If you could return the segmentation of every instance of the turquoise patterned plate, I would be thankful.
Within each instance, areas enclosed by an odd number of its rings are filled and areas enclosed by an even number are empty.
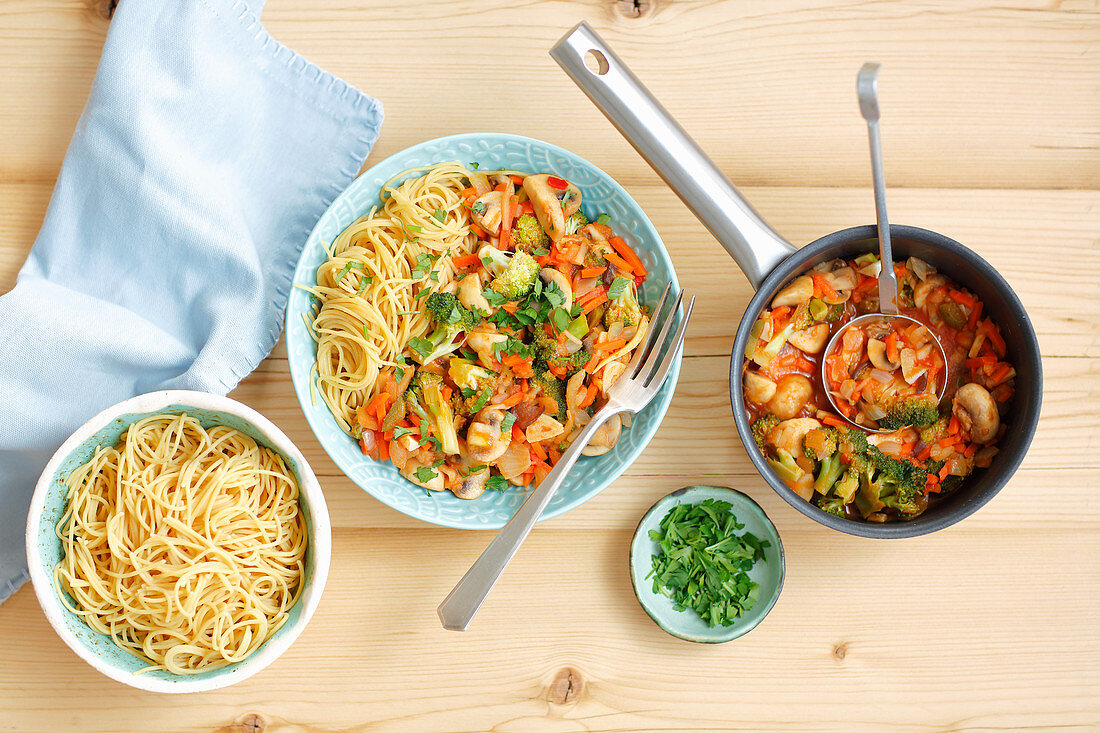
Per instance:
[[[311,396],[311,369],[315,361],[315,345],[302,318],[311,312],[310,295],[300,288],[314,285],[316,269],[325,261],[324,243],[331,242],[345,228],[380,202],[377,197],[384,182],[408,169],[441,161],[477,162],[482,170],[504,169],[554,173],[577,184],[583,195],[582,209],[593,219],[597,213],[609,213],[614,229],[636,250],[650,274],[641,294],[642,303],[654,304],[668,281],[678,288],[673,266],[659,236],[645,213],[623,188],[599,168],[565,149],[530,138],[502,133],[468,133],[431,140],[406,149],[382,161],[358,177],[323,214],[306,242],[294,276],[294,284],[288,302],[286,323],[289,364],[296,394],[309,424],[324,449],[345,474],[376,499],[408,515],[438,525],[469,529],[498,529],[508,521],[525,498],[524,491],[487,492],[474,501],[459,499],[448,492],[429,493],[403,478],[392,464],[373,460],[361,452],[357,442],[342,432],[322,401]],[[673,395],[680,368],[679,356],[663,389],[643,411],[634,417],[631,427],[624,429],[617,447],[603,456],[582,458],[542,516],[547,520],[581,504],[611,484],[640,454],[659,427]]]

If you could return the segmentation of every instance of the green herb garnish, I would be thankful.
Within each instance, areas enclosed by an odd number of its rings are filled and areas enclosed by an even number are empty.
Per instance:
[[[631,279],[624,277],[616,277],[610,286],[608,287],[607,296],[609,300],[616,300],[624,295],[632,281]]]
[[[426,466],[419,466],[413,475],[422,483],[426,483],[434,479],[438,475],[436,471]]]
[[[501,433],[509,433],[517,418],[515,414],[507,412],[501,422]]]
[[[595,223],[602,225],[609,225],[611,221],[610,215],[606,213],[601,213],[596,217]]]
[[[488,490],[503,492],[507,489],[509,485],[508,481],[501,476],[493,475],[487,479],[485,487]]]
[[[421,358],[425,358],[432,353],[433,347],[432,343],[427,339],[413,337],[409,341],[408,346],[416,352]]]
[[[661,549],[652,557],[652,569],[647,578],[653,577],[653,591],[673,599],[677,612],[690,608],[709,626],[730,626],[756,603],[759,591],[758,584],[750,579],[747,573],[758,560],[764,559],[764,549],[771,545],[768,541],[760,541],[753,533],[735,534],[745,526],[738,523],[728,502],[707,499],[698,504],[678,504],[660,521],[659,530],[650,530],[650,539],[658,543]]]
[[[433,213],[433,217],[439,221],[440,223],[444,223],[446,218],[446,214],[443,209],[436,209]]]

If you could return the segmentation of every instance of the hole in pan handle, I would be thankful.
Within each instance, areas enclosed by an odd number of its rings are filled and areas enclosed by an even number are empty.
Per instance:
[[[632,72],[587,23],[580,22],[550,49],[550,55],[677,194],[737,262],[756,289],[777,264],[795,251],[794,247],[773,230]],[[590,69],[587,59],[595,61],[596,69]]]

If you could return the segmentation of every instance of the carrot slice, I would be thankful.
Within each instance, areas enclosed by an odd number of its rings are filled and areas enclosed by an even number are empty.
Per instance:
[[[598,389],[595,383],[590,384],[584,397],[578,405],[581,409],[586,408],[593,403],[598,392]]]
[[[969,308],[975,308],[977,305],[977,300],[973,297],[961,291],[953,289],[950,289],[947,294],[953,300]]]
[[[593,352],[600,351],[612,351],[626,345],[626,339],[622,337],[617,337],[601,343],[594,344],[591,349]]]
[[[450,258],[452,263],[457,269],[464,269],[468,267],[480,264],[480,260],[477,254],[469,254]]]
[[[525,393],[521,391],[516,391],[501,403],[503,407],[512,407],[520,403],[525,398]]]
[[[606,267],[592,267],[580,270],[579,275],[580,277],[585,278],[597,277],[605,273]]]
[[[644,276],[649,274],[638,256],[621,237],[613,236],[608,239],[609,244],[613,247],[618,254],[631,265],[631,269],[639,275]]]
[[[606,252],[604,255],[606,260],[616,265],[621,270],[627,273],[633,273],[633,267],[622,258],[610,252]]]
[[[544,460],[548,457],[547,453],[539,443],[529,443],[529,450],[532,456],[532,460]]]

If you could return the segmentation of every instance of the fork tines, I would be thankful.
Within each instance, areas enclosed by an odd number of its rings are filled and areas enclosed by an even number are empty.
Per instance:
[[[660,388],[673,362],[683,345],[685,331],[693,308],[695,297],[691,296],[676,331],[671,340],[667,338],[673,323],[677,320],[685,293],[681,290],[676,296],[666,316],[662,314],[672,286],[670,282],[665,288],[658,303],[651,313],[649,334],[644,344],[637,349],[626,371],[625,376],[649,393],[654,392]],[[665,354],[663,359],[659,359],[663,346]]]

